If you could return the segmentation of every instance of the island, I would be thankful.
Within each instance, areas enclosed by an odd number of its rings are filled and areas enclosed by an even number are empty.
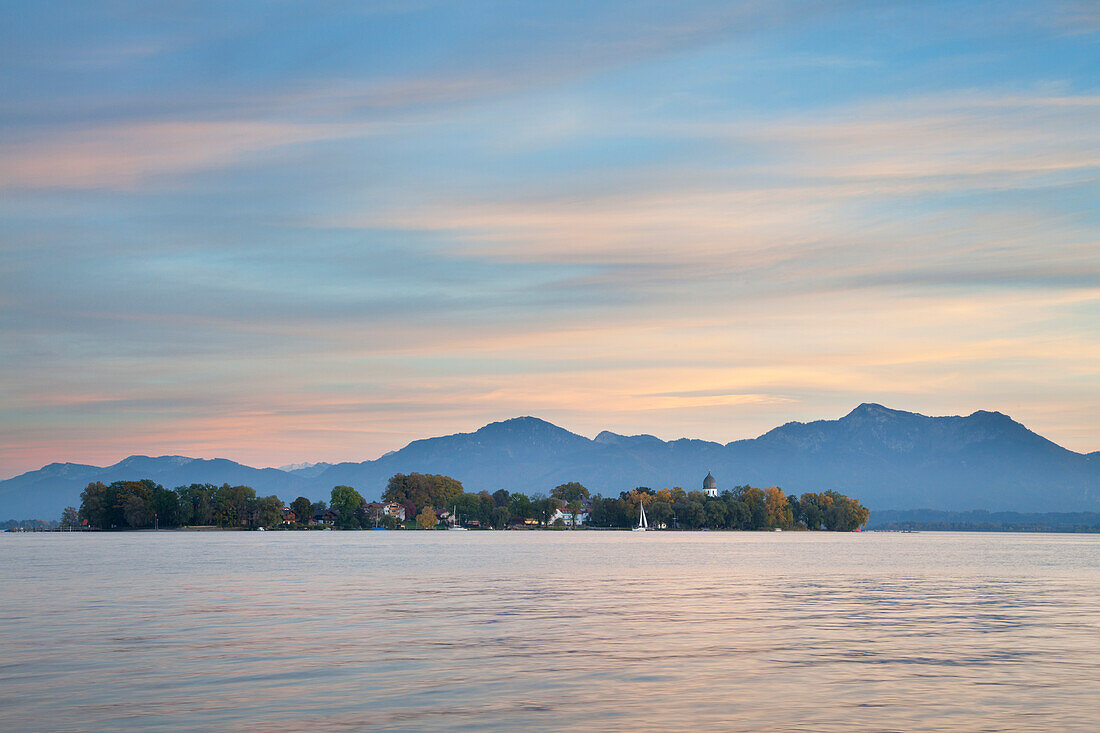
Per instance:
[[[628,529],[635,525],[644,511],[650,530],[759,530],[856,531],[866,524],[870,513],[859,501],[832,490],[789,495],[777,486],[762,488],[744,485],[720,491],[709,472],[701,489],[635,487],[612,497],[593,494],[577,481],[555,486],[547,496],[505,490],[466,492],[460,480],[439,474],[397,473],[390,478],[380,501],[367,501],[353,486],[334,486],[326,503],[301,496],[286,504],[277,495],[258,496],[250,486],[195,484],[168,489],[148,479],[88,484],[81,495],[81,507],[66,507],[59,524],[60,529],[113,530],[201,527],[241,530],[376,529]]]

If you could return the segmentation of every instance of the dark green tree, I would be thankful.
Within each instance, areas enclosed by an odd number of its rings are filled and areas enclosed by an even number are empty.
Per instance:
[[[637,517],[630,515],[634,508],[632,503],[622,497],[629,492],[625,492],[618,498],[605,498],[599,495],[592,498],[588,524],[595,527],[626,527],[631,526]]]
[[[146,479],[138,481],[121,481],[113,482],[110,487],[113,491],[116,510],[121,513],[121,521],[117,521],[117,514],[114,526],[121,527],[140,528],[152,526],[156,516],[154,496],[157,491],[163,489],[153,481]]]
[[[303,524],[308,524],[312,516],[311,503],[309,499],[300,495],[291,503],[290,507],[296,517],[296,521]]]
[[[824,512],[823,522],[826,529],[834,531],[853,531],[866,523],[870,512],[856,500],[843,495],[835,491],[825,491],[825,496],[831,499],[831,504]]]
[[[360,521],[357,517],[357,512],[362,515],[361,511],[366,503],[363,497],[352,487],[340,485],[333,488],[330,497],[330,507],[340,515],[339,524],[344,527],[361,526]]]
[[[588,489],[578,482],[570,482],[559,485],[550,491],[550,497],[558,499],[567,504],[575,501],[588,499],[590,495]]]
[[[180,525],[180,508],[179,495],[174,491],[168,490],[157,484],[151,492],[151,507],[154,513],[156,525],[160,527],[174,527]]]
[[[214,499],[215,508],[214,515],[215,520],[221,527],[246,527],[250,525],[251,513],[256,496],[253,488],[246,486],[230,486],[227,482],[217,489]]]
[[[726,504],[718,498],[712,498],[704,504],[706,519],[706,526],[715,529],[720,529],[726,527],[727,511]]]
[[[146,499],[138,493],[127,493],[122,500],[123,514],[127,524],[131,528],[142,528],[152,525],[154,520],[154,513],[151,509]]]
[[[87,521],[90,526],[102,529],[107,529],[117,525],[115,515],[115,492],[102,482],[89,483],[82,492],[79,513],[80,518]]]
[[[251,526],[268,528],[281,523],[283,519],[282,509],[283,503],[278,496],[272,495],[255,499],[253,506]]]
[[[80,525],[79,511],[75,507],[69,506],[63,510],[61,517],[60,524],[63,528],[74,528]]]
[[[215,523],[214,513],[215,497],[218,489],[216,485],[210,484],[192,484],[186,487],[178,487],[175,491],[179,498],[180,516],[180,524],[207,526]]]
[[[651,525],[670,524],[673,516],[672,505],[666,501],[654,501],[647,509],[647,515]]]
[[[541,497],[533,502],[535,510],[535,516],[542,525],[549,524],[550,518],[563,503],[560,499],[547,497]]]
[[[523,519],[536,517],[536,509],[531,499],[522,493],[517,492],[511,494],[509,500],[509,507],[511,518]]]
[[[799,499],[799,521],[810,530],[820,530],[824,519],[824,508],[828,503],[822,501],[823,497],[816,493],[804,493]]]
[[[490,517],[490,521],[493,527],[497,529],[502,529],[506,527],[511,517],[511,512],[507,506],[496,506],[491,510]]]
[[[786,497],[791,510],[792,521],[796,524],[801,524],[803,519],[802,514],[802,509],[798,495],[791,494]]]
[[[732,529],[743,530],[752,528],[752,517],[747,505],[743,502],[738,500],[732,493],[725,493],[722,498],[726,506],[726,526]]]
[[[677,520],[682,527],[689,529],[697,529],[703,527],[707,520],[707,516],[703,502],[687,499],[689,500],[673,503],[673,509]]]

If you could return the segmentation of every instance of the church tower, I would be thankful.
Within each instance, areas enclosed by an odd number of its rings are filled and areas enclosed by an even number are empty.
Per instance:
[[[712,497],[718,497],[718,489],[716,480],[709,471],[703,482],[703,491],[705,495]]]

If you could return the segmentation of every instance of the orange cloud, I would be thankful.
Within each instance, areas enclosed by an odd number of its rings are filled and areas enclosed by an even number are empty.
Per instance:
[[[101,188],[130,189],[152,178],[207,169],[228,168],[255,154],[298,143],[365,136],[378,128],[372,126],[340,124],[311,124],[249,120],[224,121],[174,121],[110,124],[101,126],[54,129],[22,142],[8,142],[0,146],[0,188]]]

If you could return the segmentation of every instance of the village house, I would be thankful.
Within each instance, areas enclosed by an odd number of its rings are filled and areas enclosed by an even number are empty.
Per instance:
[[[382,506],[382,513],[395,519],[400,522],[404,522],[406,519],[406,512],[405,508],[402,504],[395,502],[388,502]]]
[[[549,523],[553,525],[560,519],[566,527],[575,527],[583,525],[588,519],[589,513],[587,509],[582,509],[575,513],[571,512],[566,507],[559,507],[549,519]]]

